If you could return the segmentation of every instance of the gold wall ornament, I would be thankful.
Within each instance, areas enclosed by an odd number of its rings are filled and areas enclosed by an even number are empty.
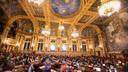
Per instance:
[[[6,38],[4,41],[5,44],[15,46],[17,44],[16,40],[10,38]]]
[[[83,28],[89,27],[93,28],[97,33],[101,33],[102,31],[97,25],[93,24],[88,24],[90,25],[84,26],[80,29],[80,33],[83,33],[81,32],[85,29]]]

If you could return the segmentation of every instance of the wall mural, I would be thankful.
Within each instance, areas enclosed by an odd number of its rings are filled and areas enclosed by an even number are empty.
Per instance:
[[[79,9],[80,5],[80,0],[51,0],[51,5],[54,12],[62,16],[68,16],[73,14]]]
[[[18,29],[24,32],[27,32],[32,33],[33,31],[33,25],[31,21],[27,19],[21,19],[21,21],[19,21],[19,24]]]
[[[127,43],[128,39],[128,13],[126,12],[122,12],[124,13],[120,13],[118,16],[118,17],[115,18],[111,21],[106,30],[107,31],[108,45],[110,49],[110,51],[118,51],[118,52],[123,50],[126,49],[127,49],[128,45],[128,41]]]

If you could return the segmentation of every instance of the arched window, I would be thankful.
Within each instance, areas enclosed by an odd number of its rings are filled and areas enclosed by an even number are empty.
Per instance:
[[[96,30],[91,27],[86,27],[82,32],[82,38],[87,39],[92,42],[93,45],[96,49],[99,45],[99,39],[96,31],[94,31]]]
[[[38,51],[42,51],[43,50],[44,42],[43,44],[43,39],[40,39],[38,43]]]
[[[76,41],[72,41],[72,49],[73,51],[77,51],[77,42]]]
[[[51,42],[51,46],[50,47],[51,51],[56,51],[56,47],[55,40],[52,40]]]
[[[30,41],[31,43],[30,39],[26,39],[24,46],[24,50],[28,51],[30,47]]]
[[[66,44],[62,44],[62,51],[67,51],[67,45]]]
[[[61,49],[63,52],[67,51],[67,47],[66,40],[63,40],[62,43]]]
[[[84,40],[82,43],[82,52],[86,52],[86,44]]]

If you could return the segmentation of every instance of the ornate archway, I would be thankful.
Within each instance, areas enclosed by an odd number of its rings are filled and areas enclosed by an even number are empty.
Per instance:
[[[89,27],[93,28],[97,33],[101,33],[102,32],[100,28],[97,26],[93,24],[90,24],[86,26],[85,24],[82,28],[81,27],[80,33],[85,29],[83,28]]]
[[[9,19],[8,22],[7,22],[2,35],[1,38],[3,40],[7,37],[8,33],[8,32],[10,29],[14,21],[15,21],[21,18],[28,19],[30,18],[28,16],[20,15],[16,15],[18,16],[14,16]]]
[[[87,39],[87,45],[89,46],[87,46],[90,54],[99,55],[101,55],[101,54],[104,55],[105,55],[106,52],[104,39],[103,36],[104,36],[101,29],[96,25],[92,24],[88,24],[90,25],[87,25],[81,28],[80,32],[82,37],[84,36],[82,34],[85,28],[86,31],[86,28],[90,28],[95,31],[95,34],[92,34],[96,36],[92,37],[87,38],[89,39],[88,41]],[[93,38],[91,39],[90,40],[89,38]],[[98,43],[97,41],[98,39]],[[93,49],[93,53],[92,51]],[[90,31],[89,30],[89,32],[90,32]],[[95,37],[97,38],[94,38]],[[100,51],[100,54],[99,53]]]

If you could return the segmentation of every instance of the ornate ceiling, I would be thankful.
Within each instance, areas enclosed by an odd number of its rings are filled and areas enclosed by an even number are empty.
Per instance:
[[[73,26],[75,26],[78,31],[82,31],[87,25],[92,24],[101,24],[101,20],[102,22],[103,20],[100,16],[99,18],[98,10],[98,6],[100,6],[101,5],[100,0],[67,0],[68,2],[62,2],[66,0],[62,0],[55,2],[57,0],[46,0],[39,6],[32,3],[30,3],[26,0],[0,0],[0,6],[8,17],[8,22],[10,19],[14,20],[18,20],[18,18],[23,18],[20,20],[25,19],[29,19],[32,23],[33,28],[32,28],[34,32],[40,32],[41,29],[44,28],[45,25],[50,25],[50,29],[51,29],[53,36],[56,32],[57,33],[58,26],[61,24],[63,24],[66,29],[63,32],[62,30],[62,34],[67,35],[72,31]],[[18,22],[20,22],[19,20]],[[67,5],[69,6],[66,6]],[[14,18],[16,19],[13,19]]]

